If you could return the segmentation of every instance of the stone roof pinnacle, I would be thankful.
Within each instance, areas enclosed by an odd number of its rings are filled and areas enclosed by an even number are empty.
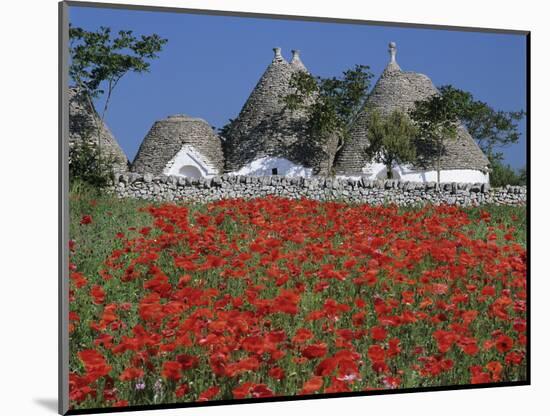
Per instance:
[[[298,50],[292,50],[292,58],[290,62],[291,66],[297,70],[306,71],[307,73],[307,69],[303,63],[300,58],[300,51]]]
[[[273,49],[274,53],[274,57],[273,60],[276,61],[284,61],[284,59],[281,53],[281,48],[279,47],[274,47]]]
[[[389,43],[389,47],[388,51],[390,55],[390,61],[387,66],[385,70],[386,73],[386,71],[391,72],[396,71],[400,71],[401,69],[397,63],[396,58],[397,51],[397,47],[396,43],[392,41],[392,42]]]

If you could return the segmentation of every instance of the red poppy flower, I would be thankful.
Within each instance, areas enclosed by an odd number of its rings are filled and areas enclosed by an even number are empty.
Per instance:
[[[80,224],[83,225],[91,224],[92,222],[92,217],[89,215],[84,215],[81,219]]]
[[[285,375],[285,372],[282,368],[278,367],[273,367],[268,371],[268,375],[273,378],[280,381],[280,380],[284,379]]]
[[[375,363],[378,362],[383,362],[385,357],[385,353],[383,348],[379,345],[371,345],[368,349],[368,350],[367,354],[370,360]]]
[[[200,402],[212,400],[220,391],[220,388],[217,386],[212,386],[201,393],[196,401]]]
[[[376,327],[371,328],[370,333],[371,331],[371,336],[373,340],[380,341],[384,341],[387,336],[387,330],[384,328],[380,326],[376,326]]]
[[[131,367],[126,369],[120,374],[119,379],[122,381],[128,381],[140,378],[142,378],[145,372],[141,369],[133,367]]]
[[[79,351],[78,355],[84,366],[87,374],[90,381],[94,381],[103,376],[106,376],[110,372],[112,367],[108,365],[105,358],[102,354],[95,350],[88,349],[88,350]]]
[[[74,282],[75,285],[77,289],[82,287],[86,285],[88,281],[84,276],[83,274],[75,271],[74,271],[70,273],[70,278],[72,282]]]
[[[299,394],[303,395],[308,394],[316,393],[317,392],[322,388],[323,384],[323,378],[320,376],[315,376],[305,382]]]
[[[319,363],[315,370],[315,375],[320,376],[327,376],[332,374],[332,373],[336,368],[338,364],[338,361],[334,358],[326,358]]]
[[[296,330],[296,336],[295,334],[293,339],[292,337],[292,342],[296,344],[301,344],[312,338],[313,338],[313,332],[312,332],[308,329],[304,328],[300,328]]]
[[[251,388],[250,393],[253,398],[273,397],[274,396],[274,392],[264,384],[258,384]]]
[[[188,384],[182,384],[178,386],[175,391],[175,394],[177,398],[180,398],[184,396],[189,392],[189,388]]]
[[[478,384],[487,383],[491,382],[491,377],[489,373],[484,372],[481,366],[474,366],[470,367],[471,378],[470,380],[471,384]]]
[[[501,375],[503,368],[502,364],[500,362],[496,361],[490,361],[486,366],[487,370],[491,373],[491,378],[493,382],[497,382],[501,380]]]
[[[505,356],[505,360],[506,364],[517,365],[521,364],[523,360],[524,356],[522,354],[513,351],[509,353]]]
[[[250,382],[246,382],[236,387],[232,390],[233,396],[236,399],[240,399],[247,398],[250,394],[251,390],[254,386],[254,383]]]
[[[165,361],[163,364],[162,373],[161,371],[162,376],[169,380],[176,381],[180,380],[181,378],[181,364],[176,361]]]
[[[513,339],[508,336],[504,335],[499,335],[495,340],[495,346],[498,352],[503,353],[507,352],[512,348],[513,344]]]
[[[327,352],[327,345],[324,343],[319,343],[315,344],[312,344],[306,347],[302,350],[302,355],[307,358],[310,359],[319,358],[324,356]]]
[[[93,303],[97,305],[104,303],[105,299],[105,293],[104,289],[100,286],[98,285],[94,285],[91,290],[91,294],[93,299]]]

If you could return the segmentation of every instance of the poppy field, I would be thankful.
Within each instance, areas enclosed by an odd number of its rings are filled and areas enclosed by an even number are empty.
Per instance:
[[[249,200],[226,200],[205,204],[167,204],[113,199],[108,196],[70,194],[70,404],[72,409],[316,394],[520,381],[527,379],[526,340],[527,263],[525,207],[485,207],[464,209],[452,206],[405,208],[269,198]]]

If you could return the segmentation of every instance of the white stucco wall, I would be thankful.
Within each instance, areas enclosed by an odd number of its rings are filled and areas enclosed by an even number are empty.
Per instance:
[[[472,169],[454,169],[450,170],[440,170],[440,182],[443,183],[455,182],[462,183],[489,183],[489,173],[485,173],[481,171]],[[399,178],[404,181],[419,182],[437,182],[437,170],[421,171],[412,169],[406,166],[395,166],[397,167],[393,170],[398,172]]]
[[[221,174],[218,170],[207,158],[202,155],[193,147],[189,145],[183,145],[179,152],[167,164],[162,174],[173,176],[190,177],[194,178],[199,177],[209,177]]]
[[[451,170],[444,170],[440,171],[440,182],[443,183],[455,182],[460,183],[489,183],[489,173],[485,173],[481,171],[472,169],[455,169]],[[416,182],[437,182],[437,170],[431,170],[425,171],[413,169],[408,166],[401,166],[396,164],[392,169],[394,179],[398,179],[403,181]],[[386,168],[382,163],[372,163],[367,165],[362,169],[364,177],[370,180],[381,179],[387,179]],[[338,177],[359,178],[362,176],[342,176]]]
[[[281,176],[294,177],[300,176],[305,177],[312,177],[312,169],[298,165],[284,158],[272,157],[262,157],[247,164],[237,171],[230,173],[236,175],[264,176],[268,176],[272,175],[272,169],[277,168],[277,175]]]
[[[369,180],[382,179],[386,179],[387,177],[386,168],[384,164],[380,163],[372,163],[363,167],[362,172],[363,172],[363,176],[366,176]]]

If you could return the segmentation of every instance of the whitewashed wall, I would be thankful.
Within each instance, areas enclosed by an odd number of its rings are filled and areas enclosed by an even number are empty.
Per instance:
[[[461,183],[489,183],[489,174],[478,170],[468,169],[456,169],[452,170],[440,170],[440,183],[447,183],[454,182]],[[413,182],[437,182],[437,170],[432,170],[424,171],[412,169],[406,166],[396,166],[393,172],[398,174],[398,176],[394,175],[396,179]]]
[[[440,171],[440,183],[489,183],[489,173],[485,173],[481,171],[472,169],[456,169],[452,170],[444,170]],[[395,164],[392,169],[393,175],[393,179],[397,179],[403,181],[424,183],[429,182],[437,182],[437,170],[429,170],[425,171],[414,169],[408,166],[402,166]],[[371,163],[362,168],[363,176],[370,180],[383,179],[387,179],[387,170],[384,164],[378,163]],[[338,176],[341,178],[353,178],[357,179],[361,176]]]
[[[220,173],[207,158],[202,155],[193,147],[189,145],[184,145],[174,158],[169,161],[164,169],[163,174],[170,176],[188,177],[190,178],[211,177],[220,174]]]
[[[277,168],[277,175],[291,177],[312,177],[312,169],[298,165],[284,158],[272,157],[262,157],[247,164],[237,171],[230,174],[232,175],[255,176],[269,176],[273,174],[272,170]]]

